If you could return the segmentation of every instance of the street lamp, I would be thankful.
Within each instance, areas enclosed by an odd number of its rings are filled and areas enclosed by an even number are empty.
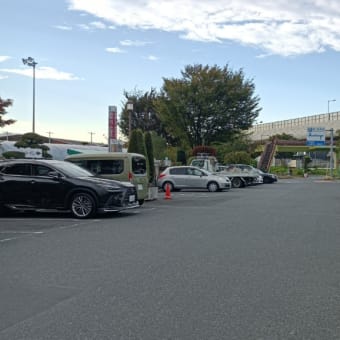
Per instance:
[[[132,116],[133,106],[133,102],[129,100],[127,103],[127,108],[129,115],[129,141],[131,137],[132,125]]]
[[[27,65],[33,68],[33,111],[32,128],[32,132],[35,133],[35,68],[37,64],[33,58],[32,57],[25,58],[23,58],[22,61],[24,65]]]
[[[335,99],[331,99],[333,100],[328,100],[328,120],[330,120],[330,111],[329,110],[330,102],[334,102],[337,100]]]

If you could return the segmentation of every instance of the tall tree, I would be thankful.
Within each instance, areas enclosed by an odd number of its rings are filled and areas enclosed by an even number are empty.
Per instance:
[[[3,100],[0,96],[0,127],[4,127],[4,126],[12,124],[16,122],[16,121],[12,119],[6,120],[3,119],[3,116],[8,113],[6,109],[13,104],[13,101],[9,99],[5,100]]]
[[[232,71],[227,64],[224,68],[198,65],[189,66],[182,71],[182,78],[163,79],[164,83],[155,107],[160,120],[164,125],[168,133],[174,137],[181,138],[182,144],[192,146],[208,144],[214,141],[227,141],[232,136],[251,127],[254,121],[258,116],[260,111],[259,104],[259,97],[254,95],[255,87],[252,80],[246,79],[242,70]]]
[[[124,91],[125,99],[122,104],[123,105],[123,109],[120,116],[119,122],[119,126],[121,131],[125,136],[129,136],[129,128],[131,122],[131,130],[139,129],[143,132],[152,131],[156,132],[156,134],[168,140],[168,137],[164,125],[159,119],[158,115],[156,113],[154,103],[158,96],[157,91],[153,88],[149,91],[143,92],[135,89],[135,90],[130,92]],[[133,109],[130,113],[127,108],[127,103],[130,102],[133,104]]]
[[[148,162],[149,172],[149,183],[153,183],[155,179],[155,170],[154,157],[153,148],[152,137],[150,132],[146,132],[145,135],[144,140],[145,138],[145,144]]]
[[[138,153],[143,155],[146,156],[145,142],[144,137],[142,130],[138,129],[134,130],[133,131],[132,129],[131,136],[128,147],[128,152],[133,153]]]

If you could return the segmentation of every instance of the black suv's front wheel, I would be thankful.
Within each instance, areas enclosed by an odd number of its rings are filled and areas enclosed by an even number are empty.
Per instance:
[[[71,200],[70,207],[71,213],[72,213],[74,217],[78,218],[83,219],[91,217],[95,214],[96,210],[96,204],[93,198],[90,194],[82,192],[81,192],[74,194],[74,195]]]

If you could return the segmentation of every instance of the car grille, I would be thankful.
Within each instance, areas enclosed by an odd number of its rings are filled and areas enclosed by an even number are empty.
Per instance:
[[[130,200],[129,199],[131,195],[134,195],[136,200],[137,199],[137,195],[136,188],[134,187],[128,187],[119,192],[113,193],[110,196],[105,205],[106,210],[107,209],[112,209],[116,207],[118,208],[122,208],[132,206],[136,204],[136,202],[130,202]]]
[[[127,188],[129,189],[125,192],[124,199],[124,203],[126,204],[130,204],[131,202],[129,201],[129,197],[132,195],[134,195],[136,200],[137,200],[137,192],[135,187],[130,187],[132,188]]]

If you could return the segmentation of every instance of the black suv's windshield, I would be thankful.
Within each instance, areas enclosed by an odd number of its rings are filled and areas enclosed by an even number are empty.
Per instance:
[[[69,177],[91,177],[95,176],[92,173],[85,169],[80,167],[79,166],[69,162],[58,162],[54,163],[51,163],[51,165],[64,174]]]

